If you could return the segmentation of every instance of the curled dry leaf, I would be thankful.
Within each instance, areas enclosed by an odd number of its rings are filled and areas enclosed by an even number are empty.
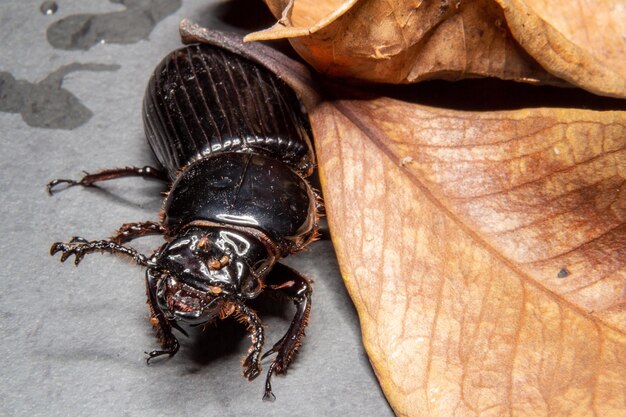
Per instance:
[[[280,20],[272,28],[249,35],[245,40],[260,40],[288,38],[296,51],[319,71],[329,75],[377,82],[410,83],[432,78],[455,79],[484,76],[535,83],[554,84],[570,83],[600,95],[626,97],[626,61],[623,56],[626,45],[626,8],[621,0],[604,0],[585,3],[565,1],[525,0],[404,0],[393,2],[377,0],[265,0],[270,9]]]
[[[397,415],[426,416],[522,415],[529,416],[620,416],[626,408],[626,223],[626,168],[626,113],[580,110],[540,109],[478,113],[437,109],[380,97],[374,100],[346,99],[324,103],[311,111],[328,217],[342,272],[360,316],[365,345],[385,393]]]

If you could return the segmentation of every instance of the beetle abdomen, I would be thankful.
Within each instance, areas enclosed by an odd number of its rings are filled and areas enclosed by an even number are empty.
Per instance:
[[[191,45],[172,52],[158,65],[148,84],[144,100],[143,116],[146,135],[157,160],[168,171],[171,178],[175,179],[177,170],[202,157],[221,152],[244,151],[248,150],[270,156],[287,164],[299,172],[308,174],[313,165],[313,154],[308,132],[308,122],[300,109],[300,103],[292,90],[272,73],[242,57],[221,49],[205,45]]]

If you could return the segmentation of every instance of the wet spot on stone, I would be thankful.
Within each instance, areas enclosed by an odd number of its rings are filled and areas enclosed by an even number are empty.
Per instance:
[[[45,0],[40,6],[40,10],[42,14],[47,15],[52,15],[56,13],[58,9],[58,5],[55,1]]]
[[[11,73],[0,71],[0,112],[19,113],[24,121],[30,126],[35,127],[55,129],[73,129],[86,123],[94,114],[81,103],[79,99],[70,92],[62,87],[63,79],[67,74],[77,71],[114,71],[120,69],[119,65],[90,64],[73,63],[62,67],[53,72],[40,82],[34,83],[16,79]]]
[[[134,43],[147,38],[157,23],[180,8],[182,0],[110,0],[110,2],[124,5],[127,10],[102,14],[81,14],[71,15],[53,23],[47,28],[47,40],[54,48],[69,50],[86,50],[98,43],[114,43],[125,44]]]

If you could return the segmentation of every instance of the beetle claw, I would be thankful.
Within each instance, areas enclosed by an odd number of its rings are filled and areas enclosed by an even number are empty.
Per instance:
[[[71,253],[64,251],[61,256],[60,260],[62,261],[60,262],[65,262],[69,257],[71,254]]]
[[[150,352],[144,352],[148,357],[146,358],[146,362],[149,366],[152,359],[165,355],[169,355],[170,358],[174,356],[179,350],[179,344],[175,337],[170,346],[165,349],[161,350],[154,350]]]
[[[50,249],[50,255],[53,256],[61,250],[62,250],[62,242],[54,242]]]
[[[260,369],[257,364],[257,366],[252,366],[248,368],[244,371],[244,377],[245,377],[250,381],[254,380],[260,373]]]
[[[74,263],[77,267],[82,260],[84,256],[84,254],[82,251],[81,253],[77,253],[75,254],[75,258]]]
[[[143,352],[149,356],[146,358],[146,362],[149,366],[151,364],[151,360],[162,356],[165,355],[173,356],[173,355],[170,351],[166,350],[154,350],[150,352]]]
[[[266,390],[263,397],[263,401],[272,402],[276,400],[276,396],[270,391],[268,391]]]
[[[280,340],[273,345],[274,346],[262,355],[261,360],[265,359],[273,354],[278,353],[277,359],[281,356],[283,356],[279,353],[283,350],[285,343],[285,336],[283,336]]]
[[[280,348],[279,346],[278,349],[276,345],[262,355],[261,360],[262,360],[268,357],[277,352]]]
[[[256,378],[260,373],[260,368],[257,360],[254,359],[254,354],[249,354],[246,358],[243,363],[244,370],[243,375],[250,381]]]
[[[50,251],[50,255],[53,256],[59,252],[63,252],[60,258],[61,262],[65,262],[70,256],[75,255],[74,265],[78,266],[84,257],[87,252],[88,247],[86,246],[89,242],[85,239],[80,237],[73,237],[68,244],[61,242],[55,242],[51,247]]]
[[[46,186],[47,192],[51,197],[54,193],[54,188],[58,186],[60,184],[67,184],[67,188],[74,186],[75,186],[81,183],[80,181],[71,180],[69,179],[57,179],[50,181]]]
[[[144,351],[144,355],[145,354],[149,356],[146,358],[146,364],[150,366],[151,360],[162,355],[166,353],[165,351],[159,350],[154,350],[150,352]]]

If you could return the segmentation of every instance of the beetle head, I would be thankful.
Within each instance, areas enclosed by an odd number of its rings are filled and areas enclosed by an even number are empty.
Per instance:
[[[260,240],[248,233],[221,227],[196,227],[188,229],[163,247],[156,256],[156,265],[148,270],[148,279],[153,281],[156,288],[156,300],[160,308],[167,318],[184,321],[190,324],[199,324],[230,315],[234,311],[236,303],[246,299],[254,298],[262,291],[264,279],[275,262],[275,258]]]

